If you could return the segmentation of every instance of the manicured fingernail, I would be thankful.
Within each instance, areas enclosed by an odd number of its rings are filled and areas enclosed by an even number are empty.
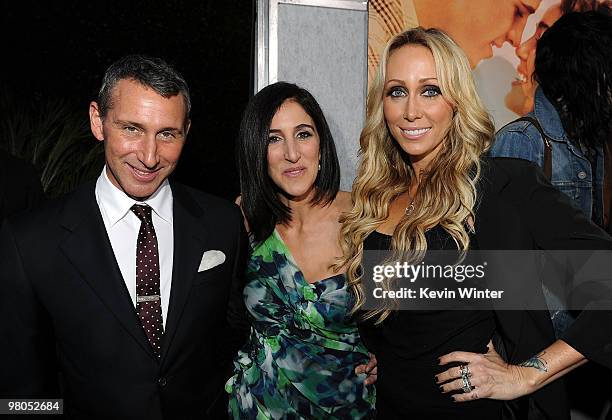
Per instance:
[[[444,392],[444,390],[443,386],[439,386],[439,388],[440,392]]]
[[[436,383],[439,382],[438,376],[437,375],[433,378],[435,378]]]
[[[457,401],[454,395],[450,398],[452,398],[453,402],[457,402]]]

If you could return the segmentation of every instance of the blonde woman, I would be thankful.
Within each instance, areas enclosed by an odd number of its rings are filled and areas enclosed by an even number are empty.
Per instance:
[[[388,44],[368,96],[366,125],[361,135],[362,158],[352,193],[354,208],[344,219],[341,233],[344,258],[338,264],[348,267],[347,278],[356,302],[354,309],[363,319],[360,330],[364,343],[378,357],[377,418],[443,418],[496,419],[509,407],[517,419],[537,414],[556,419],[568,418],[563,385],[557,378],[590,359],[612,367],[612,355],[604,350],[612,341],[604,329],[612,320],[610,312],[584,313],[560,340],[556,341],[547,312],[475,310],[457,311],[396,311],[393,300],[376,310],[364,309],[365,289],[361,266],[364,250],[385,249],[399,250],[541,249],[612,249],[612,240],[592,224],[543,178],[534,165],[517,159],[483,159],[494,133],[494,126],[476,94],[467,57],[449,37],[438,30],[417,28],[395,36]],[[489,341],[496,332],[510,357],[502,359]],[[515,400],[503,406],[501,400]]]

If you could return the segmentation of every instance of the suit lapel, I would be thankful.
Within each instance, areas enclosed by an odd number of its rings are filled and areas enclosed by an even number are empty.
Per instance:
[[[162,347],[161,359],[163,364],[178,329],[179,322],[183,313],[195,275],[197,274],[203,251],[206,245],[206,230],[202,218],[204,213],[202,209],[184,189],[172,183],[173,201],[173,228],[174,244],[171,292],[165,332]]]
[[[60,246],[63,252],[84,279],[127,331],[143,349],[146,353],[155,358],[137,315],[115,257],[97,204],[95,200],[95,183],[79,190],[66,205],[62,217],[62,225],[71,232]]]

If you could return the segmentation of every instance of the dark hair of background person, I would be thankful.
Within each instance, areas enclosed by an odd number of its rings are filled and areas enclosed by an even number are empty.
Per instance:
[[[604,144],[612,131],[612,53],[612,17],[604,13],[594,12],[566,13],[549,29],[544,33],[538,42],[535,63],[535,72],[536,78],[546,96],[551,102],[559,114],[563,126],[569,137],[590,148]]]
[[[43,201],[45,198],[40,181],[39,176],[32,165],[7,153],[0,149],[0,226],[4,219],[17,214],[34,208]]]
[[[152,89],[160,95],[166,98],[181,94],[184,100],[186,109],[185,123],[189,118],[191,107],[191,100],[187,83],[180,73],[162,59],[158,58],[135,54],[131,54],[121,58],[109,66],[104,75],[102,85],[99,92],[98,99],[98,104],[100,112],[100,116],[104,118],[108,110],[112,107],[113,89],[120,80],[133,80],[138,82],[144,86]]]
[[[573,12],[577,12],[598,11],[598,12],[610,14],[612,6],[612,0],[563,0],[561,3],[561,10],[562,14]]]
[[[269,140],[269,132],[272,119],[283,103],[288,100],[298,103],[313,120],[319,137],[320,169],[315,180],[316,191],[310,203],[312,205],[326,205],[332,202],[339,190],[340,168],[332,135],[320,106],[308,91],[293,84],[282,82],[277,82],[266,87],[254,96],[245,109],[241,123],[237,149],[237,162],[240,174],[241,206],[256,242],[266,239],[272,232],[277,223],[285,223],[291,220],[290,208],[283,204],[277,195],[280,191],[268,175],[268,167],[267,152]]]

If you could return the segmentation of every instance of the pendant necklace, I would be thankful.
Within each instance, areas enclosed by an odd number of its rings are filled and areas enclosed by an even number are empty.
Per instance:
[[[405,215],[409,216],[414,212],[415,208],[414,200],[415,199],[411,198],[410,193],[408,193],[408,198],[409,202],[408,206],[405,209]]]
[[[410,216],[415,210],[415,201],[419,186],[420,186],[420,180],[421,179],[417,180],[417,187],[416,185],[414,196],[411,196],[410,191],[411,193],[411,189],[410,186],[407,192],[408,194],[408,200],[409,204],[408,205],[405,209],[405,215]],[[421,177],[426,172],[422,171],[421,171]]]

